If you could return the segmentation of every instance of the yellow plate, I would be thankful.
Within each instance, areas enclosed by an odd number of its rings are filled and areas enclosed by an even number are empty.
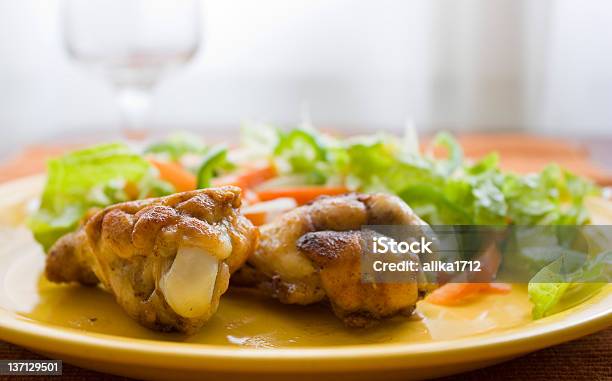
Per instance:
[[[232,291],[223,298],[218,312],[201,332],[191,337],[153,332],[141,327],[126,316],[107,293],[97,288],[55,285],[47,282],[41,274],[44,267],[44,255],[22,224],[28,204],[41,191],[41,177],[34,177],[0,186],[0,206],[4,212],[0,217],[0,338],[54,358],[99,371],[146,379],[200,379],[204,376],[238,379],[285,379],[289,375],[295,379],[316,377],[321,380],[336,378],[340,375],[354,379],[370,379],[375,376],[406,379],[427,378],[456,373],[492,364],[603,329],[612,324],[612,285],[608,285],[592,298],[566,311],[535,322],[529,319],[530,306],[524,287],[515,285],[511,294],[488,296],[463,307],[438,307],[422,302],[417,306],[421,319],[393,320],[369,330],[352,330],[344,328],[327,309],[321,306],[307,307],[286,306],[243,292]],[[598,213],[599,223],[610,221],[609,203],[596,201],[592,206]]]

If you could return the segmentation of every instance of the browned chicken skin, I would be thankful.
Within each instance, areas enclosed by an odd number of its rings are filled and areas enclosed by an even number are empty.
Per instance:
[[[95,285],[99,282],[114,295],[117,301],[130,316],[149,328],[164,331],[195,332],[216,312],[220,297],[227,289],[230,275],[244,263],[257,244],[258,232],[248,220],[240,214],[240,189],[235,187],[222,187],[180,193],[161,198],[129,202],[111,206],[95,214],[76,232],[64,236],[50,249],[46,267],[46,275],[52,282],[78,282],[84,285]]]
[[[349,326],[364,327],[388,317],[411,314],[419,297],[418,274],[411,274],[411,281],[398,283],[362,283],[360,262],[362,251],[361,226],[366,225],[400,225],[427,226],[402,200],[395,196],[384,194],[349,194],[335,197],[323,197],[287,213],[268,224],[260,227],[260,244],[246,266],[239,271],[232,283],[240,286],[255,287],[278,299],[283,303],[305,305],[326,300],[330,302],[335,314]]]

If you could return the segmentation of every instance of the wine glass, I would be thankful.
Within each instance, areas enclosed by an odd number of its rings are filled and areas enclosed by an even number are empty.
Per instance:
[[[135,139],[144,137],[146,133],[144,122],[150,107],[153,89],[161,77],[191,60],[196,53],[200,44],[200,0],[63,0],[62,17],[63,36],[65,47],[70,57],[108,80],[113,86],[121,114],[123,131],[127,138]]]

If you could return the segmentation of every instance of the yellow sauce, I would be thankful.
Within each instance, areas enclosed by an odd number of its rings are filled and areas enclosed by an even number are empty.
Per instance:
[[[524,286],[514,286],[512,292],[506,295],[489,295],[481,297],[466,305],[454,307],[435,306],[425,302],[420,302],[415,315],[410,318],[395,318],[369,329],[351,329],[344,327],[326,305],[302,306],[288,306],[247,291],[231,290],[222,297],[218,311],[200,332],[190,337],[177,334],[158,333],[144,328],[127,316],[115,302],[112,295],[99,288],[90,288],[73,285],[59,285],[48,282],[42,273],[45,257],[26,230],[12,230],[8,233],[14,242],[20,241],[12,250],[0,249],[0,308],[11,310],[31,319],[59,326],[81,330],[135,338],[262,348],[320,346],[399,342],[421,342],[450,339],[501,330],[530,322],[530,306]]]

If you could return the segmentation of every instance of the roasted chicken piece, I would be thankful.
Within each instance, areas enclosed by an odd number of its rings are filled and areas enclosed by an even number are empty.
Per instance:
[[[370,325],[381,319],[400,314],[410,315],[419,297],[419,274],[411,274],[409,281],[396,283],[362,283],[360,263],[363,242],[361,229],[363,225],[410,225],[420,227],[428,227],[402,200],[395,196],[384,194],[349,194],[340,196],[319,198],[311,203],[288,212],[270,223],[260,227],[260,244],[253,255],[232,281],[237,286],[254,287],[278,299],[283,303],[305,305],[328,300],[335,314],[349,326],[362,327]]]
[[[216,312],[220,297],[227,289],[230,275],[244,263],[257,244],[258,231],[239,211],[241,203],[239,187],[222,187],[180,193],[160,198],[122,203],[105,208],[94,215],[77,231],[64,236],[50,249],[46,265],[46,277],[53,282],[76,282],[86,285],[102,284],[130,316],[145,326],[156,330],[194,333]]]

